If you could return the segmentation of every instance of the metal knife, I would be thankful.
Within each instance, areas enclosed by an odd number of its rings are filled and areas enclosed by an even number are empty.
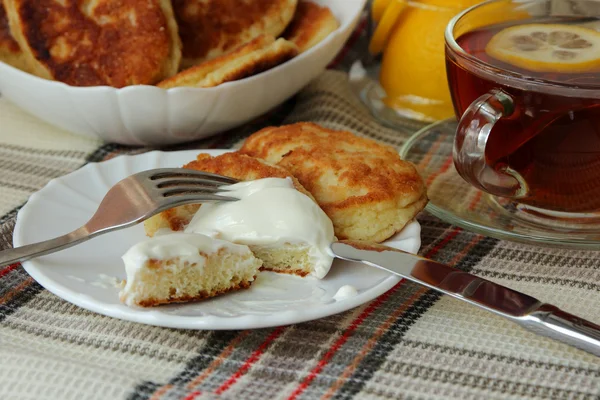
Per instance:
[[[384,270],[443,293],[508,319],[537,334],[551,338],[573,346],[600,357],[600,326],[563,311],[557,307],[540,301],[532,297],[449,266],[386,246],[360,241],[337,241],[330,246],[335,257],[351,261],[360,262]]]

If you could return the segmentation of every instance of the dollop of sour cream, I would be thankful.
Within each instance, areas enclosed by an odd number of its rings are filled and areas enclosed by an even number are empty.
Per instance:
[[[350,298],[355,296],[358,294],[358,290],[354,287],[350,285],[345,285],[340,287],[336,293],[333,298],[337,301],[338,301]]]
[[[309,255],[314,264],[312,275],[318,278],[324,278],[331,266],[333,258],[329,251],[329,246],[335,240],[333,224],[321,208],[310,198],[296,189],[291,178],[265,178],[252,181],[242,182],[224,187],[222,194],[240,199],[232,202],[212,203],[203,204],[185,229],[185,233],[198,233],[243,245],[281,246],[285,244],[305,245],[310,248]]]
[[[148,260],[166,260],[178,258],[183,262],[194,264],[204,265],[205,259],[202,253],[208,254],[216,252],[222,248],[227,248],[229,252],[233,252],[237,254],[242,254],[249,251],[247,247],[212,238],[205,235],[195,234],[188,234],[180,232],[174,232],[176,233],[164,234],[147,239],[138,243],[130,248],[122,257],[128,277],[134,276],[144,265]]]

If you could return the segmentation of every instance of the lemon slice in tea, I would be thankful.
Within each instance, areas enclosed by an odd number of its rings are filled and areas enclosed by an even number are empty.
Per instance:
[[[600,32],[590,29],[572,25],[554,24],[523,24],[504,29],[492,37],[485,50],[488,55],[499,60],[524,69],[537,72],[552,72],[575,73],[588,72],[600,70]]]

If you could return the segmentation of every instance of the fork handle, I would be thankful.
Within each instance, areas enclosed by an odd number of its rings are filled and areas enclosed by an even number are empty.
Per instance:
[[[90,231],[84,226],[68,234],[52,239],[28,245],[22,246],[17,248],[7,249],[0,252],[0,267],[12,264],[16,262],[27,260],[31,258],[51,253],[73,246],[91,238]]]

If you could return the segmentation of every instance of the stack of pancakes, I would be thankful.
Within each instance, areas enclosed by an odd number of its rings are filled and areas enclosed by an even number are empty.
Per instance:
[[[210,87],[258,73],[282,63],[315,45],[338,27],[338,23],[328,8],[302,0],[26,0],[0,0],[0,61],[47,79],[56,80],[75,86],[95,86],[104,85],[118,87],[140,84],[150,84],[165,88],[181,86]]]
[[[402,160],[394,148],[355,135],[349,132],[331,130],[313,123],[302,122],[290,125],[266,128],[250,136],[239,151],[216,157],[203,154],[183,167],[232,177],[241,181],[272,177],[292,177],[298,190],[309,194],[332,220],[337,239],[344,239],[383,242],[402,230],[427,204],[426,185],[412,163]],[[150,237],[159,229],[164,228],[180,232],[190,221],[200,205],[189,205],[165,211],[145,221],[146,232]]]

